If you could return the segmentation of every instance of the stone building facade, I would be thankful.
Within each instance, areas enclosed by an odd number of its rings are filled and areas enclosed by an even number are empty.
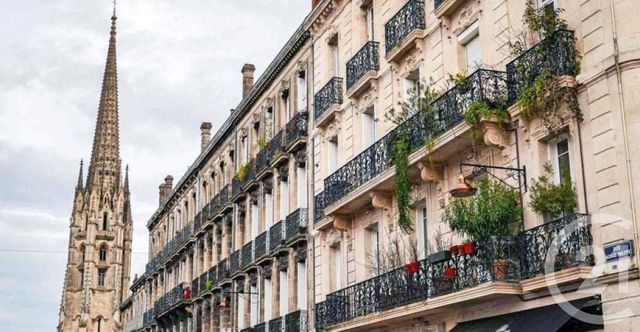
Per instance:
[[[638,242],[636,209],[639,165],[634,153],[640,149],[633,133],[640,129],[640,123],[633,111],[640,101],[634,92],[640,81],[638,27],[630,23],[640,8],[638,1],[502,0],[314,0],[312,11],[255,85],[252,65],[243,67],[243,99],[212,138],[210,124],[201,125],[202,152],[176,186],[169,176],[160,187],[160,207],[150,220],[150,262],[134,288],[143,293],[142,320],[130,330],[175,331],[294,331],[303,330],[358,331],[472,331],[485,327],[521,329],[520,321],[537,330],[585,330],[630,331],[638,319],[638,256],[622,257],[626,244]],[[485,177],[517,189],[524,211],[508,237],[471,242],[442,222],[444,213],[459,192],[468,191]],[[576,210],[551,217],[531,210],[533,179],[539,179],[548,163],[552,166],[551,183],[570,182],[575,191]],[[542,81],[543,73],[564,97],[554,105],[559,122],[529,116],[523,93]],[[532,32],[523,22],[528,2],[538,12],[557,8],[567,24],[562,30]],[[438,94],[426,107],[434,112],[427,117],[412,114],[398,126],[393,116],[426,85]],[[393,158],[399,138],[408,131],[407,175],[399,175]],[[472,123],[465,115],[478,104],[502,110],[505,118],[486,117]],[[398,184],[401,176],[411,183],[409,206],[398,207]],[[399,226],[400,211],[408,211],[413,231],[403,231]]]
[[[61,303],[59,324],[57,328],[58,332],[95,331],[123,331],[119,308],[121,303],[129,296],[128,291],[131,260],[132,223],[128,173],[127,167],[123,178],[119,147],[117,72],[116,55],[116,17],[113,13],[107,58],[103,81],[91,158],[85,183],[81,162],[71,218],[68,259]]]

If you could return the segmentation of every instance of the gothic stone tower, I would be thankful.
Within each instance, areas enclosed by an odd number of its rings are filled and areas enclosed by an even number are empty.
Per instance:
[[[104,74],[92,152],[86,182],[83,186],[83,171],[81,162],[71,219],[68,259],[60,311],[58,332],[109,332],[122,330],[118,312],[119,305],[126,297],[129,280],[131,257],[132,223],[127,167],[123,181],[119,147],[118,106],[116,52],[116,17],[114,9],[111,28],[107,59]]]

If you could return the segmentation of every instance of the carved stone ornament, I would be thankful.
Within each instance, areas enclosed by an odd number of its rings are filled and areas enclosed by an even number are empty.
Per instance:
[[[257,205],[258,203],[259,198],[259,194],[258,190],[254,190],[250,192],[250,199],[252,204]]]
[[[272,275],[272,262],[270,261],[269,260],[268,264],[263,265],[262,268],[262,272],[263,278],[267,279],[271,279]]]
[[[259,113],[254,113],[252,116],[253,127],[254,129],[258,129],[260,126],[261,117]]]
[[[501,149],[505,149],[509,145],[509,141],[505,132],[498,123],[487,121],[483,122],[484,129],[483,140],[486,146],[491,146],[496,147]]]
[[[279,167],[278,168],[278,176],[281,182],[282,181],[286,181],[288,180],[289,172],[289,168],[287,163],[285,163]]]
[[[420,170],[421,179],[426,182],[432,182],[437,183],[443,179],[442,172],[443,168],[439,165],[431,165],[431,163],[426,161],[421,161],[417,165]]]
[[[278,270],[280,271],[284,271],[288,269],[289,265],[289,255],[287,251],[286,253],[282,254],[277,257],[277,262]]]
[[[391,195],[385,192],[374,191],[369,193],[369,195],[371,198],[371,203],[374,208],[379,209],[387,210],[391,210],[392,206],[392,200]]]
[[[459,14],[454,27],[453,25],[452,33],[457,36],[459,35],[470,26],[477,21],[482,12],[481,8],[474,8],[474,1],[469,1],[467,6],[459,10]]]
[[[332,223],[334,228],[341,231],[348,231],[350,228],[351,221],[351,217],[347,215],[339,214],[333,214],[332,217],[333,217],[333,221]]]
[[[246,215],[246,201],[242,201],[238,203],[238,214],[241,219],[245,219],[244,218]]]
[[[266,193],[272,193],[273,189],[273,180],[270,176],[269,178],[266,178],[263,182],[263,191]]]
[[[365,210],[360,216],[358,216],[359,221],[357,222],[362,223],[362,224],[364,228],[367,228],[374,224],[380,219],[379,216],[379,212],[374,209],[368,208],[370,209]]]
[[[249,283],[251,286],[255,286],[257,285],[258,275],[257,271],[255,269],[251,271],[250,271],[248,275],[248,279]]]
[[[296,261],[298,262],[302,262],[306,261],[307,249],[307,242],[305,241],[299,241],[296,248]]]
[[[295,152],[294,158],[295,158],[297,166],[300,167],[304,167],[306,164],[307,157],[306,148],[302,148]]]
[[[330,140],[336,137],[337,137],[338,134],[340,130],[340,122],[341,118],[338,113],[336,115],[329,125],[325,128],[323,137],[324,136],[325,140]]]

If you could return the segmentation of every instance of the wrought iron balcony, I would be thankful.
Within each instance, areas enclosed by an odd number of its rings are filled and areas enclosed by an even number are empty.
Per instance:
[[[208,291],[207,287],[208,275],[208,271],[205,271],[200,275],[198,279],[199,283],[199,293],[194,293],[194,296],[198,296],[201,295],[207,291]]]
[[[268,231],[265,231],[256,237],[254,241],[254,256],[255,260],[258,260],[266,256],[268,247],[269,235]]]
[[[325,201],[324,191],[314,197],[314,224],[318,223],[319,221],[323,219],[325,215],[324,213],[324,209],[327,205]]]
[[[217,264],[217,269],[218,275],[217,280],[219,281],[229,277],[229,275],[230,269],[226,258],[222,260]]]
[[[231,254],[229,261],[229,271],[232,275],[233,274],[239,271],[240,265],[240,250],[237,250]]]
[[[475,253],[471,255],[452,255],[450,259],[434,263],[424,260],[420,261],[415,269],[401,267],[327,295],[326,300],[316,305],[316,328],[320,330],[359,317],[463,290],[487,283],[496,282],[518,283],[522,280],[543,274],[545,264],[550,265],[546,271],[557,271],[578,265],[593,265],[594,261],[591,249],[590,217],[586,215],[572,215],[524,232],[514,237],[495,238],[485,243],[475,243]]]
[[[202,216],[202,211],[197,213],[194,219],[194,228],[196,229],[200,229],[202,225],[203,221]]]
[[[242,247],[241,268],[243,269],[250,265],[254,261],[253,252],[253,242],[249,242]]]
[[[268,323],[268,331],[270,332],[279,331],[283,331],[283,326],[284,328],[282,317],[276,317],[278,318],[271,319]]]
[[[285,235],[286,242],[291,241],[299,235],[304,235],[307,228],[307,208],[298,208],[287,216],[286,220]]]
[[[287,152],[293,149],[308,136],[308,113],[304,112],[297,112],[294,116],[286,125],[285,145]]]
[[[193,234],[194,224],[190,223],[182,229],[170,240],[168,244],[157,253],[146,265],[145,274],[150,275],[158,269],[168,258],[177,253],[178,249],[180,249],[190,238]]]
[[[558,76],[568,75],[573,76],[577,75],[576,51],[574,46],[575,40],[573,31],[563,30],[558,30],[549,37],[543,40],[524,53],[519,56],[507,65],[508,97],[509,105],[515,104],[518,96],[522,90],[532,85],[536,78],[544,71],[548,70]]]
[[[284,230],[285,232],[284,225],[285,222],[282,220],[271,226],[269,230],[269,251],[273,251],[280,245],[284,243],[285,237]]]
[[[167,293],[161,296],[154,304],[154,311],[157,316],[161,316],[174,307],[179,304],[183,302],[183,289],[182,285],[178,285],[171,290]]]
[[[213,265],[208,271],[208,281],[209,279],[214,287],[218,281],[219,281],[217,273],[217,265]]]
[[[387,55],[402,43],[408,35],[417,30],[423,30],[426,28],[425,13],[424,9],[425,7],[424,0],[409,0],[385,25],[385,50]]]
[[[400,132],[406,130],[410,131],[410,151],[414,152],[425,145],[425,143],[441,135],[464,121],[464,112],[473,102],[484,101],[493,106],[506,97],[506,77],[504,72],[485,70],[478,70],[469,76],[464,84],[453,87],[438,98],[432,104],[435,110],[435,115],[415,114],[406,121],[348,162],[334,173],[325,178],[323,197],[316,197],[316,211],[320,202],[324,208],[331,205],[371,180],[392,166],[393,148],[393,143]]]
[[[200,292],[200,284],[199,277],[197,277],[191,281],[191,289],[192,295],[193,297],[197,297]]]
[[[143,314],[143,322],[144,326],[148,326],[155,325],[156,323],[156,318],[155,313],[153,307],[152,307]]]
[[[434,8],[437,9],[442,5],[442,3],[446,1],[447,0],[434,0]]]
[[[278,132],[256,156],[256,171],[257,175],[263,174],[270,169],[273,164],[282,156],[286,155],[285,148],[285,143],[284,141],[286,128]]]
[[[368,73],[372,71],[379,71],[379,56],[378,52],[379,42],[369,41],[346,63],[346,89],[349,91]]]
[[[314,97],[314,115],[317,122],[332,105],[341,105],[343,101],[343,90],[342,85],[343,79],[339,77],[333,77],[324,87],[320,89],[318,93]]]
[[[253,328],[253,332],[267,332],[267,325],[269,325],[265,322],[261,322],[263,323],[256,324]]]
[[[296,332],[307,331],[307,314],[306,310],[299,310],[285,315],[284,320],[284,332]]]

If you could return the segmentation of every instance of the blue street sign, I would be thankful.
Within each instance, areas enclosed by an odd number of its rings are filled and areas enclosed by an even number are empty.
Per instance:
[[[604,250],[605,257],[607,262],[615,261],[624,258],[633,256],[633,242],[630,240],[622,242],[608,245],[605,245]]]

